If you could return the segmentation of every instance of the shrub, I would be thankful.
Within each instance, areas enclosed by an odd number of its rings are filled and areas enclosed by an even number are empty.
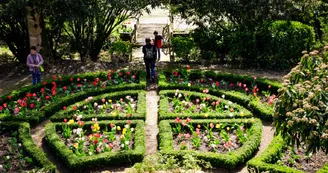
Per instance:
[[[318,54],[318,51],[314,51],[309,54],[305,54],[302,58],[300,64],[293,68],[291,72],[284,77],[283,88],[280,90],[279,99],[276,104],[274,118],[274,123],[278,133],[281,133],[283,137],[288,138],[287,143],[293,146],[305,145],[308,152],[315,152],[320,149],[322,149],[328,153],[328,120],[327,113],[328,105],[327,107],[328,100],[327,95],[328,93],[327,82],[328,64],[327,66],[328,54],[325,49],[322,55]]]
[[[180,58],[185,61],[189,62],[189,56],[192,50],[193,51],[195,48],[195,44],[192,38],[188,37],[185,37],[179,36],[177,37],[173,37],[172,42],[172,46],[174,47],[174,51],[177,57]]]

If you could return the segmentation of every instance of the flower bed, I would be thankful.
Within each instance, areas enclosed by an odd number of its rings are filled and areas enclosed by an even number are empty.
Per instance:
[[[25,123],[2,122],[0,125],[0,138],[1,136],[0,143],[1,148],[0,157],[0,172],[16,172],[40,170],[44,172],[55,172],[56,168],[46,157],[44,153],[40,151],[40,150],[34,143],[30,135],[30,129],[29,124]]]
[[[176,119],[175,121],[164,120],[159,123],[159,140],[160,152],[164,154],[181,156],[187,153],[193,154],[200,159],[210,162],[214,166],[234,169],[239,164],[250,158],[259,145],[261,140],[262,130],[262,125],[260,119],[235,119],[227,120],[229,119],[215,120],[190,120],[189,118],[185,120]],[[246,132],[239,127],[247,128]],[[190,149],[198,149],[196,151]],[[181,133],[185,133],[182,136]],[[179,141],[179,146],[177,142],[177,141]]]
[[[225,94],[225,98],[246,107],[254,113],[254,115],[259,117],[263,119],[272,120],[273,110],[272,105],[270,106],[269,104],[260,102],[258,97],[257,99],[250,95],[246,95],[245,93],[239,91],[233,90],[224,90],[216,88],[213,88],[209,90],[209,94],[220,97]],[[196,85],[180,84],[168,83],[167,81],[167,77],[163,74],[161,74],[159,80],[159,90],[176,89],[194,91],[198,91],[202,92],[205,88],[204,86],[200,85]],[[280,86],[274,83],[270,83],[276,87],[270,87],[271,91]],[[264,85],[265,82],[269,83],[268,80],[261,79],[261,85]],[[218,73],[217,76],[223,75]],[[199,77],[203,74],[199,73]],[[204,74],[208,74],[210,72],[208,72]],[[246,76],[247,80],[249,77]],[[272,96],[271,101],[273,98]]]
[[[64,118],[69,119],[73,117],[75,119],[78,117],[84,120],[90,120],[94,117],[96,117],[100,120],[113,119],[145,119],[146,111],[146,99],[145,92],[140,90],[129,90],[131,91],[113,92],[115,93],[105,94],[94,97],[89,97],[83,101],[74,104],[69,106],[65,106],[61,109],[65,109],[58,112],[53,115],[50,119],[54,122],[61,122]]]
[[[304,169],[309,169],[305,171],[308,172],[316,172],[314,168],[319,165],[316,165],[311,163],[311,158],[308,158],[308,163],[304,163],[307,161],[302,161],[305,167],[299,167],[299,169],[296,169],[292,167],[297,165],[297,159],[302,159],[299,157],[307,157],[304,155],[299,155],[289,152],[292,151],[285,148],[286,144],[281,136],[280,135],[275,137],[274,138],[271,143],[265,151],[259,156],[252,159],[248,162],[247,163],[248,169],[254,170],[254,172],[258,173],[268,171],[276,173],[303,173],[305,172],[300,169],[306,170]],[[319,169],[317,172],[327,172],[328,164],[326,164],[326,165]],[[322,156],[326,154],[322,154],[320,159],[324,159],[328,156]],[[291,167],[287,166],[283,163],[286,163],[286,165],[288,161]],[[298,163],[301,162],[300,160]]]
[[[160,91],[160,95],[161,99],[160,102],[159,115],[159,119],[172,119],[178,116],[181,117],[189,117],[201,119],[206,118],[216,118],[220,119],[225,118],[235,118],[252,117],[252,113],[246,109],[239,105],[233,103],[224,99],[225,96],[223,94],[222,96],[223,98],[219,98],[218,97],[207,94],[210,91],[205,89],[202,93],[192,92],[188,91],[170,90],[164,90]]]
[[[53,98],[45,94],[47,90],[44,86],[39,86],[40,93],[38,92],[31,94],[28,93],[27,96],[22,99],[18,99],[18,101],[14,101],[14,96],[8,96],[12,101],[4,103],[0,109],[0,120],[7,121],[15,120],[16,121],[27,121],[33,124],[35,124],[41,120],[46,116],[51,116],[55,112],[60,110],[63,106],[67,106],[68,104],[72,104],[83,99],[88,96],[93,95],[98,95],[105,92],[122,91],[132,89],[145,89],[145,83],[144,81],[139,84],[131,83],[133,84],[106,87],[96,86],[91,88],[83,90],[78,90],[78,92],[68,92],[66,86],[66,91],[62,89],[57,90],[59,84],[53,82],[51,91],[48,92],[56,92],[56,94]],[[68,81],[69,81],[74,78],[69,78]],[[58,91],[60,91],[62,94],[58,94]],[[101,83],[100,80],[97,84]],[[5,98],[1,101],[4,102]],[[99,78],[96,78],[97,81]],[[80,82],[82,79],[79,79]],[[61,80],[64,81],[64,79]]]
[[[144,122],[139,120],[129,121],[99,121],[95,120],[92,122],[86,122],[70,120],[66,122],[58,123],[49,123],[46,127],[46,140],[48,144],[54,151],[64,162],[70,170],[77,172],[91,167],[102,165],[114,165],[126,163],[133,163],[142,161],[145,153],[145,145]]]

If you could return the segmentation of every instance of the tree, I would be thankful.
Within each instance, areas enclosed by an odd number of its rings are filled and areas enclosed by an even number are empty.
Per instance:
[[[26,58],[29,52],[29,38],[27,24],[27,17],[26,19],[27,12],[26,8],[27,4],[27,0],[8,0],[4,1],[0,1],[0,40],[6,43],[13,54],[19,62],[24,63],[26,62]]]
[[[66,33],[70,38],[73,49],[77,50],[80,54],[81,60],[84,61],[87,55],[94,61],[98,61],[98,56],[107,39],[116,28],[118,26],[123,22],[129,18],[137,15],[141,13],[144,9],[148,10],[147,5],[151,4],[146,0],[133,0],[135,1],[127,0],[91,0],[87,1],[83,0],[70,0],[63,2],[67,6],[71,7],[68,12],[69,17],[65,26],[64,29]]]

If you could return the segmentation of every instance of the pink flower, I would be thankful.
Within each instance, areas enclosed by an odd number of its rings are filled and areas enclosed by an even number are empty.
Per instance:
[[[66,91],[67,89],[66,85],[65,87],[64,85],[63,90]]]
[[[238,84],[239,87],[242,87],[242,83],[240,81]]]
[[[131,77],[134,79],[137,77],[134,75]]]
[[[200,135],[200,129],[198,128],[196,128],[196,135]]]
[[[199,103],[201,101],[198,99],[196,99],[196,103]]]
[[[115,125],[111,123],[110,126],[112,129]]]
[[[232,83],[231,82],[230,87],[233,87],[235,85]]]
[[[192,119],[188,117],[187,119],[186,117],[186,123],[189,123],[191,120]]]
[[[65,106],[64,105],[63,110],[66,110],[68,108]]]
[[[221,101],[222,100],[217,100],[216,105],[219,105]]]
[[[184,126],[188,125],[184,122],[181,123],[183,127]]]
[[[131,114],[127,114],[127,117],[130,118]]]
[[[37,96],[36,93],[33,93],[32,96],[35,97]]]
[[[46,100],[50,99],[50,96],[47,95],[45,98]]]
[[[217,87],[219,86],[219,82],[217,80],[215,84],[216,84],[216,88]]]
[[[256,80],[258,78],[255,76],[253,76],[254,80]]]
[[[57,80],[57,78],[54,74],[54,76],[52,76],[53,80]]]
[[[212,123],[210,123],[210,128],[214,128],[214,124]]]
[[[247,85],[245,84],[243,84],[243,86],[245,89]]]
[[[127,124],[131,124],[131,121],[129,120],[127,120]]]
[[[184,134],[184,137],[187,139],[191,138],[190,137],[190,135],[191,134],[188,133]]]
[[[101,101],[104,103],[107,101],[103,98]]]
[[[113,148],[113,144],[111,142],[110,144],[109,142],[108,147],[112,149]]]
[[[30,107],[32,110],[35,106],[35,104],[33,103],[32,104],[31,102]]]
[[[41,90],[40,90],[43,95],[45,91],[45,88],[41,88]]]
[[[178,136],[176,137],[181,138],[182,136],[182,134],[178,134]]]
[[[96,149],[98,153],[101,153],[101,148],[98,146]]]
[[[230,108],[230,112],[234,112],[234,109],[232,108]]]
[[[248,92],[248,88],[245,88],[245,91]]]
[[[20,109],[21,108],[17,107],[14,109],[14,113],[17,114],[20,112]]]
[[[180,123],[181,121],[182,120],[178,117],[173,121],[176,122]]]
[[[269,90],[271,87],[271,85],[268,85]]]
[[[129,71],[125,73],[128,75],[128,77],[131,73]]]
[[[0,105],[0,111],[4,110],[3,109],[2,105],[1,107]]]

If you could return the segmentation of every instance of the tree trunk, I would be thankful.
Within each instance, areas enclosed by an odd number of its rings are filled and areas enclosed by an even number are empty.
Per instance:
[[[40,26],[40,16],[36,11],[33,7],[27,6],[26,8],[28,13],[27,14],[27,25],[29,34],[30,46],[36,46],[38,52],[42,49],[41,45],[42,41],[42,37],[41,36],[42,30]]]

